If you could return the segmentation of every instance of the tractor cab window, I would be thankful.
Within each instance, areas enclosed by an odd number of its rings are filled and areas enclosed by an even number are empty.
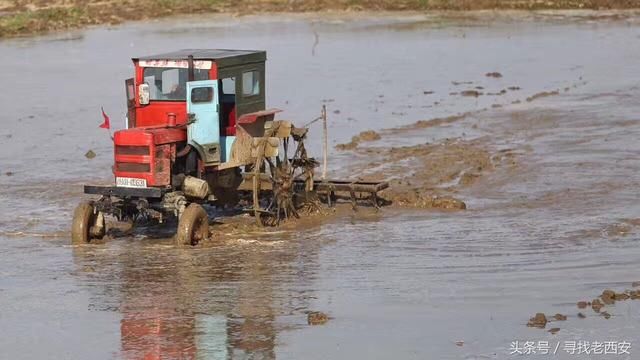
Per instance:
[[[144,82],[149,84],[150,100],[169,101],[186,101],[186,83],[188,80],[188,69],[184,68],[166,68],[146,67],[143,72],[144,78]],[[208,70],[200,69],[194,69],[194,76],[195,80],[208,80]]]
[[[236,91],[235,89],[236,85],[235,77],[227,77],[229,78],[224,78],[221,80],[222,86],[222,91],[224,94],[231,95],[235,95]]]
[[[191,102],[195,104],[198,103],[209,103],[212,101],[213,97],[213,88],[211,87],[201,87],[199,88],[193,88],[191,92]]]
[[[260,75],[258,71],[249,71],[242,74],[242,82],[243,96],[251,96],[260,94],[260,80],[259,75]]]

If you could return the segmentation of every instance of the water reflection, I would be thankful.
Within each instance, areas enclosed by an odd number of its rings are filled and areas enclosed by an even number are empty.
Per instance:
[[[315,251],[298,247],[303,243],[289,239],[286,247],[267,240],[264,244],[253,242],[249,245],[226,244],[207,249],[185,250],[166,245],[150,244],[129,239],[119,239],[106,245],[74,248],[73,255],[77,276],[82,285],[92,290],[91,307],[102,311],[117,309],[122,315],[120,323],[121,352],[119,356],[128,359],[274,359],[278,331],[304,325],[304,313],[311,295],[307,288]],[[293,282],[283,286],[289,280]]]

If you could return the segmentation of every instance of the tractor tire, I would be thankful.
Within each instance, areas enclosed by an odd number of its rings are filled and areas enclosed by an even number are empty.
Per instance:
[[[180,217],[177,232],[175,238],[176,245],[181,246],[195,246],[201,241],[207,238],[209,234],[209,219],[207,213],[201,205],[192,202],[184,211]]]
[[[94,213],[94,208],[89,202],[83,202],[76,207],[73,218],[71,236],[72,244],[75,245],[88,244],[94,239],[101,239],[105,233],[104,217],[101,216],[102,226],[101,230],[97,233],[91,231],[99,215]]]

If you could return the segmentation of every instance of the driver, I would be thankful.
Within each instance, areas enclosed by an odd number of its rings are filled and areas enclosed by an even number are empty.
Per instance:
[[[169,99],[176,100],[184,100],[186,96],[186,86],[183,84],[175,84],[171,89],[171,91],[167,95]]]

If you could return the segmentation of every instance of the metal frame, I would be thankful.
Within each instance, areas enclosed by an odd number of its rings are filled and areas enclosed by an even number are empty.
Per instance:
[[[135,197],[142,198],[160,199],[166,191],[161,188],[133,188],[110,186],[102,186],[84,185],[84,193],[87,194],[107,196],[113,196],[121,198]]]

